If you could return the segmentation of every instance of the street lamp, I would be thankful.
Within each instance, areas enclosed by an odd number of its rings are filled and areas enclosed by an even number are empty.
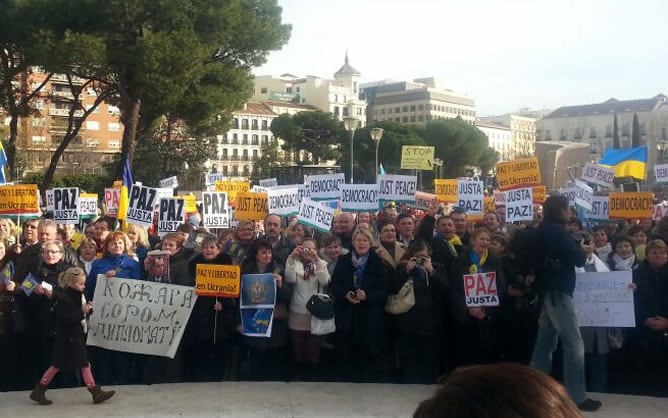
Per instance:
[[[437,171],[436,172],[436,178],[439,179],[440,179],[441,175],[441,169],[444,162],[439,158],[434,158],[433,164]]]
[[[370,128],[370,136],[372,140],[376,143],[375,156],[375,180],[379,172],[379,144],[382,138],[384,132],[383,128]]]
[[[345,117],[344,120],[344,125],[345,129],[351,133],[350,144],[350,184],[354,184],[353,177],[353,170],[354,166],[353,155],[353,150],[354,142],[353,144],[355,130],[357,129],[359,122],[358,118],[349,117]]]

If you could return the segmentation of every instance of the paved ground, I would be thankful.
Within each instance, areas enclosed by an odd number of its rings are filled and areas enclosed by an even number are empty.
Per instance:
[[[50,418],[119,417],[266,417],[276,418],[289,417],[410,417],[419,401],[430,396],[434,388],[429,386],[327,383],[243,383],[169,384],[165,385],[116,387],[117,395],[105,404],[93,405],[86,389],[65,389],[48,391],[48,397],[55,402],[50,406],[38,406],[28,399],[28,392],[0,393],[0,417],[46,417]],[[666,418],[668,408],[668,399],[628,396],[595,394],[594,398],[602,400],[604,405],[600,412],[585,415],[588,417],[632,418]]]

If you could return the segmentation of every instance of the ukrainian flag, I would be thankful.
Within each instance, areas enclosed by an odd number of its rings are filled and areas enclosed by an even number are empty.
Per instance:
[[[603,157],[598,163],[602,165],[614,168],[615,172],[615,177],[632,177],[639,180],[645,180],[646,176],[646,167],[648,156],[648,148],[646,145],[640,147],[628,149],[607,149],[604,153]]]

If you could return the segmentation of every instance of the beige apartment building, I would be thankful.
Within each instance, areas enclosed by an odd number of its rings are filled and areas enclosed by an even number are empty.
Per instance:
[[[28,172],[43,171],[49,166],[51,157],[66,133],[69,112],[73,96],[69,88],[68,81],[64,75],[55,73],[32,102],[36,114],[20,119],[17,143],[17,155],[16,174],[20,176]],[[101,173],[103,169],[102,164],[112,161],[114,153],[120,152],[123,132],[123,126],[120,121],[120,112],[117,107],[103,102],[84,122],[79,133],[60,159],[57,168],[58,173]],[[34,89],[42,83],[47,75],[38,67],[34,67],[31,72],[23,74],[17,82],[24,83],[28,89]],[[95,103],[96,94],[92,89],[88,89],[80,95],[82,106],[87,109]],[[84,85],[85,80],[74,76],[72,82],[78,86]],[[74,117],[83,117],[84,110],[75,110]],[[4,121],[5,125],[9,126],[9,119],[5,116]]]
[[[597,161],[606,149],[613,146],[613,127],[615,114],[617,115],[620,144],[624,149],[631,146],[632,124],[634,113],[638,115],[640,127],[641,141],[649,146],[648,170],[652,170],[655,163],[660,162],[664,156],[668,142],[668,99],[663,93],[650,98],[629,100],[619,100],[612,98],[602,103],[568,106],[558,108],[541,119],[537,123],[536,136],[538,141],[568,141],[587,144],[590,150],[588,160]]]
[[[512,133],[510,128],[504,125],[491,122],[486,122],[480,120],[476,122],[476,127],[486,135],[488,139],[488,146],[498,152],[499,154],[500,161],[505,161],[512,160]]]
[[[536,123],[537,119],[526,114],[520,113],[509,113],[504,115],[482,117],[478,119],[478,125],[491,123],[503,126],[509,129],[510,135],[509,149],[503,158],[509,160],[535,155],[536,129]]]
[[[322,111],[331,113],[340,119],[351,117],[359,120],[359,127],[366,126],[366,101],[360,98],[359,81],[361,73],[350,65],[348,56],[346,52],[343,66],[335,73],[333,80],[310,75],[300,77],[287,73],[277,77],[266,75],[255,76],[254,94],[252,100],[256,102],[278,102],[299,104],[313,107]]]
[[[434,77],[429,77],[407,81],[395,82],[387,80],[362,84],[362,93],[368,104],[367,109],[367,119],[370,124],[383,121],[392,121],[404,124],[424,124],[433,120],[454,118],[459,117],[473,125],[476,120],[476,113],[474,100],[463,94],[447,89]]]

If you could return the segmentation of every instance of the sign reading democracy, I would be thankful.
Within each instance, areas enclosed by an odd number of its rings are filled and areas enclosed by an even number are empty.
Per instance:
[[[118,211],[120,199],[121,190],[117,188],[105,188],[104,199],[106,210],[106,215],[111,217],[115,217],[118,215]]]
[[[54,221],[59,224],[77,224],[79,221],[79,188],[53,188],[54,210]]]
[[[81,217],[87,217],[96,216],[98,213],[98,194],[81,193],[79,197],[79,213]]]
[[[203,192],[202,195],[203,225],[208,228],[230,228],[230,218],[229,209],[227,203],[227,193],[223,192]]]
[[[268,204],[268,209],[269,213],[285,216],[291,216],[298,213],[300,200],[299,195],[299,188],[296,186],[288,186],[276,188],[271,188],[267,190]]]
[[[379,208],[379,190],[377,184],[341,184],[341,193],[340,206],[342,211],[377,211]]]
[[[121,278],[108,279],[103,275],[99,275],[94,293],[95,309],[90,318],[87,344],[113,350],[133,353],[154,355],[174,358],[197,297],[193,287]]]
[[[308,176],[306,183],[310,192],[310,198],[314,200],[325,200],[338,199],[340,195],[340,186],[345,183],[345,175],[342,173],[338,173],[334,174],[314,175]]]
[[[235,215],[237,220],[264,220],[269,213],[268,208],[268,198],[266,193],[242,192],[237,194]]]
[[[480,273],[464,275],[463,277],[464,283],[465,297],[466,307],[497,306],[500,304],[497,289],[496,276],[496,272],[489,272],[487,273]]]
[[[39,213],[39,193],[37,184],[16,184],[14,185],[0,185],[0,215],[33,215]]]
[[[632,271],[613,271],[612,272],[590,273],[577,273],[576,284],[573,297],[579,325],[586,327],[635,327],[635,318],[633,290],[628,287],[632,282]]]
[[[483,187],[483,182],[481,181],[466,179],[460,179],[458,182],[458,206],[464,209],[468,215],[479,215],[483,214],[483,200],[484,196]]]
[[[584,182],[580,180],[575,180],[575,205],[582,208],[587,211],[591,211],[592,208],[593,190],[591,187]]]
[[[458,193],[457,191],[458,183],[457,179],[435,179],[434,182],[435,189],[435,193],[439,201],[447,203],[456,203],[458,199]]]
[[[415,201],[415,193],[417,190],[417,176],[397,175],[378,175],[379,199],[385,201],[406,202],[411,203]]]
[[[153,216],[154,212],[153,208],[159,201],[157,198],[158,190],[154,188],[134,184],[130,192],[127,216],[127,222],[148,228],[152,225]]]
[[[159,213],[158,232],[161,237],[170,232],[176,232],[179,226],[184,223],[185,215],[185,200],[178,198],[164,198],[160,200],[159,207]]]
[[[655,165],[654,171],[656,184],[657,183],[668,183],[668,164],[662,164],[658,165]]]
[[[323,232],[329,232],[334,218],[335,209],[326,206],[319,202],[306,198],[301,200],[298,216],[298,222],[317,229]]]
[[[588,218],[592,220],[606,221],[609,220],[609,200],[608,196],[593,196],[592,205],[592,209],[589,213]]]
[[[433,169],[435,146],[413,146],[405,145],[402,146],[401,165],[400,169],[429,170]]]
[[[197,264],[195,277],[196,281],[195,289],[198,296],[211,296],[229,298],[235,298],[240,296],[240,283],[241,279],[240,266],[234,265]]]
[[[533,208],[533,192],[532,188],[523,188],[505,192],[506,216],[506,222],[525,221],[533,221],[534,217]]]
[[[437,198],[436,194],[431,194],[417,191],[415,194],[415,203],[411,206],[417,209],[423,210],[427,210],[436,202]]]
[[[519,188],[537,186],[541,184],[541,176],[537,157],[530,157],[507,162],[501,162],[496,165],[497,179],[498,185],[500,190],[504,191],[515,188]]]
[[[599,185],[607,188],[614,189],[614,184],[615,170],[611,168],[606,167],[591,163],[586,163],[582,172],[581,179],[586,182]]]
[[[651,219],[654,207],[653,196],[651,192],[613,192],[609,194],[609,217],[612,219]]]

